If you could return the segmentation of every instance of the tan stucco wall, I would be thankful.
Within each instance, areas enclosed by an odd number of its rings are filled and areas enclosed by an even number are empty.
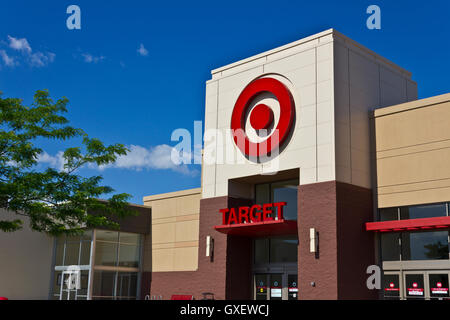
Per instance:
[[[19,219],[23,220],[23,229],[19,231],[8,233],[0,231],[0,296],[6,297],[10,299],[34,299],[47,300],[49,293],[53,248],[53,238],[42,233],[32,231],[29,227],[29,219],[23,216],[18,216],[10,212],[0,209],[0,220],[10,220]]]
[[[378,207],[388,207],[446,201],[450,201],[450,94],[437,96],[380,109],[374,111],[376,148]]]
[[[198,263],[199,214],[200,207],[201,189],[197,188],[152,196],[144,197],[144,205],[152,207],[152,224],[151,233],[145,237],[144,252],[144,270],[153,272],[164,271],[192,271],[197,269]]]

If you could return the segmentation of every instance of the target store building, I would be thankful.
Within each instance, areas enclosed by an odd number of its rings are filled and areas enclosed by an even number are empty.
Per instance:
[[[206,85],[205,128],[217,133],[204,146],[201,188],[144,197],[144,204],[152,208],[151,236],[147,238],[143,259],[142,293],[153,299],[169,299],[173,295],[191,295],[198,300],[211,292],[216,299],[294,299],[422,299],[447,298],[450,267],[448,243],[450,187],[450,130],[448,124],[450,113],[450,94],[417,100],[417,86],[408,71],[332,29],[214,70]],[[367,268],[372,265],[381,267],[381,290],[369,290],[367,286]],[[236,163],[207,160],[210,155],[231,157]]]
[[[211,139],[205,139],[201,188],[144,197],[144,204],[152,208],[152,231],[146,246],[143,263],[142,292],[152,299],[169,299],[173,295],[191,295],[198,300],[211,292],[216,299],[296,300],[309,299],[426,299],[448,298],[450,265],[448,243],[450,187],[450,125],[450,94],[417,100],[417,86],[408,71],[334,30],[332,29],[214,70],[206,85],[205,131],[217,132]],[[379,265],[382,277],[380,290],[369,290],[367,268],[372,265]],[[237,162],[219,161],[226,155]],[[207,161],[214,154],[217,161]]]
[[[201,188],[145,196],[142,205],[130,205],[141,214],[119,221],[120,230],[87,230],[83,236],[54,238],[25,229],[13,234],[1,233],[0,268],[0,295],[14,299],[151,299],[196,298],[267,300],[353,299],[449,299],[450,160],[450,93],[417,100],[417,85],[408,71],[334,30],[331,29],[214,70],[206,83],[204,143]],[[367,281],[374,266],[380,269],[380,289],[368,289]],[[81,271],[79,287],[65,286],[74,269]]]
[[[144,204],[152,207],[152,236],[144,255],[143,292],[152,298],[169,299],[173,294],[192,295],[198,300],[205,293],[213,293],[216,299],[414,299],[448,298],[450,264],[448,242],[450,187],[450,130],[447,121],[450,115],[449,94],[417,101],[417,85],[408,71],[332,29],[331,29],[214,70],[206,85],[205,130],[217,131],[213,152],[217,156],[231,153],[238,164],[206,161],[208,145],[205,140],[201,188],[145,197]],[[371,265],[381,266],[381,290],[367,289],[367,268]],[[231,135],[228,129],[238,130],[239,134]],[[274,147],[278,152],[270,156]]]
[[[141,215],[120,221],[120,230],[88,230],[83,236],[54,239],[25,229],[15,235],[1,234],[0,296],[23,299],[105,299],[149,299],[196,298],[267,300],[351,299],[448,299],[450,268],[449,250],[450,160],[450,93],[417,100],[417,85],[408,71],[334,30],[330,29],[286,45],[214,70],[211,79],[206,82],[205,128],[201,188],[145,196],[142,205],[132,205]],[[367,287],[368,267],[376,265],[380,268],[381,288],[372,290]],[[81,270],[80,289],[65,287],[65,278],[74,266]]]

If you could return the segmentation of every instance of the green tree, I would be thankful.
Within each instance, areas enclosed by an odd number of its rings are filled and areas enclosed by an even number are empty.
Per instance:
[[[121,144],[105,146],[100,140],[89,137],[83,130],[69,126],[68,121],[63,115],[67,110],[68,98],[61,98],[55,102],[51,99],[48,90],[41,90],[36,92],[31,106],[24,106],[19,98],[2,98],[0,91],[0,208],[6,209],[18,215],[12,220],[2,219],[0,211],[0,231],[11,232],[18,230],[24,225],[21,216],[29,217],[30,227],[34,230],[54,235],[80,233],[83,229],[101,226],[115,228],[119,225],[113,221],[118,217],[124,217],[134,213],[128,209],[127,201],[131,195],[125,194],[115,194],[106,201],[97,200],[102,196],[114,192],[111,187],[101,185],[102,176],[84,177],[76,174],[78,168],[89,165],[106,165],[114,162],[119,155],[125,155],[128,150]],[[63,153],[64,167],[61,171],[50,167],[43,170],[38,168],[38,158],[44,151],[37,146],[38,141],[45,139],[60,141],[68,140],[77,137],[81,146],[67,148]]]

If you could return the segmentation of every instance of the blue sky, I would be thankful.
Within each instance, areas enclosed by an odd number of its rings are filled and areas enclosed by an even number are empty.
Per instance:
[[[205,83],[210,77],[210,70],[330,28],[334,28],[410,71],[418,85],[419,99],[449,92],[450,57],[449,24],[450,2],[446,1],[243,1],[80,1],[16,1],[3,2],[0,6],[0,89],[5,97],[21,97],[26,104],[31,101],[34,91],[47,88],[55,99],[65,95],[70,101],[68,116],[72,125],[83,128],[90,136],[99,138],[107,143],[122,143],[133,148],[133,157],[117,167],[100,170],[85,168],[80,173],[88,175],[101,173],[105,183],[120,192],[132,193],[132,202],[142,203],[142,196],[200,186],[200,165],[191,165],[183,168],[167,167],[166,158],[168,147],[177,144],[170,139],[173,129],[184,128],[193,131],[194,121],[203,120]],[[68,30],[66,26],[66,7],[76,3],[81,9],[81,30]],[[366,7],[376,3],[381,9],[381,30],[366,29]],[[65,145],[45,142],[44,147],[49,156],[46,163],[57,166],[57,155]],[[15,48],[12,43],[23,39]],[[138,52],[142,44],[145,49]]]

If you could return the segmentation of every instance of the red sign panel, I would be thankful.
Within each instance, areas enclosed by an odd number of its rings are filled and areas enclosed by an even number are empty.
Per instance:
[[[275,219],[274,215],[277,214],[277,220],[283,220],[283,207],[288,203],[284,202],[277,202],[275,203],[269,203],[261,205],[257,204],[250,207],[248,206],[244,206],[236,208],[227,208],[218,210],[222,213],[222,224],[225,225],[239,224],[260,222],[269,221],[274,221]]]

